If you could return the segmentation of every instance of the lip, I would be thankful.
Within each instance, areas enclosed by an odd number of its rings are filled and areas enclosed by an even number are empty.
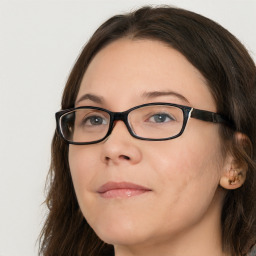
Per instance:
[[[129,198],[134,196],[138,196],[145,193],[152,191],[152,190],[146,187],[132,183],[126,182],[107,182],[98,189],[97,192],[101,197],[106,198]]]

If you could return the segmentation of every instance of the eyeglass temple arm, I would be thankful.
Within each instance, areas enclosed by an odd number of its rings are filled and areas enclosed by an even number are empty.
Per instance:
[[[220,114],[204,110],[200,110],[193,108],[190,115],[192,117],[200,120],[205,121],[216,123],[221,123],[226,125],[234,129],[234,127],[235,127],[233,122],[224,116]]]

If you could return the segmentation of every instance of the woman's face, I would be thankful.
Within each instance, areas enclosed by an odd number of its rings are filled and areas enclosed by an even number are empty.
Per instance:
[[[119,245],[157,244],[166,241],[173,241],[182,236],[183,238],[199,229],[207,230],[219,223],[222,201],[222,196],[218,188],[219,179],[224,168],[218,131],[219,125],[191,118],[182,136],[172,140],[162,141],[144,141],[131,137],[123,121],[117,121],[111,135],[104,141],[97,144],[87,145],[69,145],[69,160],[72,177],[78,201],[85,218],[101,239],[108,243]],[[100,51],[91,62],[83,78],[77,99],[76,107],[81,106],[97,106],[116,112],[123,111],[141,104],[153,102],[166,102],[180,104],[211,111],[216,111],[216,105],[204,78],[196,68],[190,64],[182,54],[158,41],[121,39],[112,43]],[[86,93],[94,96],[84,97]]]

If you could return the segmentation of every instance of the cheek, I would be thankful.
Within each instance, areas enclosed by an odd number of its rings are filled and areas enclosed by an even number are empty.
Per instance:
[[[182,205],[182,207],[189,207],[192,203],[197,204],[198,198],[210,202],[218,186],[221,172],[221,166],[222,160],[220,153],[220,145],[218,139],[215,139],[219,137],[210,136],[207,141],[200,136],[194,136],[190,138],[183,136],[176,140],[163,143],[149,153],[155,156],[150,158],[149,166],[153,167],[155,173],[157,173],[156,178],[159,182],[159,191],[166,195],[166,200],[169,200],[168,195],[172,194],[173,203]],[[184,204],[184,202],[188,202],[188,204]]]
[[[218,144],[214,143],[210,144],[200,141],[189,143],[184,137],[184,146],[182,140],[170,141],[169,145],[163,144],[156,149],[156,144],[154,148],[154,157],[149,157],[150,161],[149,166],[153,167],[154,177],[157,185],[156,190],[159,199],[156,206],[158,210],[158,217],[163,220],[162,229],[168,232],[171,230],[175,231],[192,223],[197,223],[201,220],[213,203],[218,185],[220,176],[218,149]],[[154,222],[156,218],[151,221]]]
[[[180,176],[188,177],[192,179],[196,179],[204,176],[209,174],[215,176],[219,176],[222,163],[221,152],[221,148],[219,136],[217,127],[208,127],[200,133],[191,131],[189,126],[186,131],[182,136],[178,138],[173,140],[167,141],[158,146],[156,151],[155,149],[153,154],[157,155],[158,163],[153,163],[156,169],[158,165],[160,170],[163,165],[165,170],[169,169],[170,176],[175,175],[177,179]],[[193,129],[195,131],[198,129]]]
[[[175,179],[178,181],[182,177],[187,177],[191,179],[195,179],[199,178],[210,172],[213,175],[218,173],[217,167],[219,162],[218,157],[216,151],[213,147],[208,147],[205,145],[198,145],[199,143],[191,145],[187,144],[183,147],[181,144],[174,143],[168,146],[164,145],[151,153],[154,154],[154,158],[148,158],[151,159],[150,165],[154,167],[155,171],[171,179]]]
[[[72,179],[79,204],[81,208],[84,203],[84,201],[91,200],[90,197],[91,193],[87,193],[93,191],[94,188],[92,186],[96,177],[95,167],[98,163],[98,156],[92,148],[88,153],[88,146],[80,146],[70,145],[69,150],[69,163]]]

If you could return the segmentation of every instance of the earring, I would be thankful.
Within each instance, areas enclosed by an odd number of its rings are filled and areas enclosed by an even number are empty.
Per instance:
[[[229,172],[229,180],[228,178],[229,185],[233,185],[238,184],[236,183],[240,181],[240,176],[237,170],[231,169]]]

